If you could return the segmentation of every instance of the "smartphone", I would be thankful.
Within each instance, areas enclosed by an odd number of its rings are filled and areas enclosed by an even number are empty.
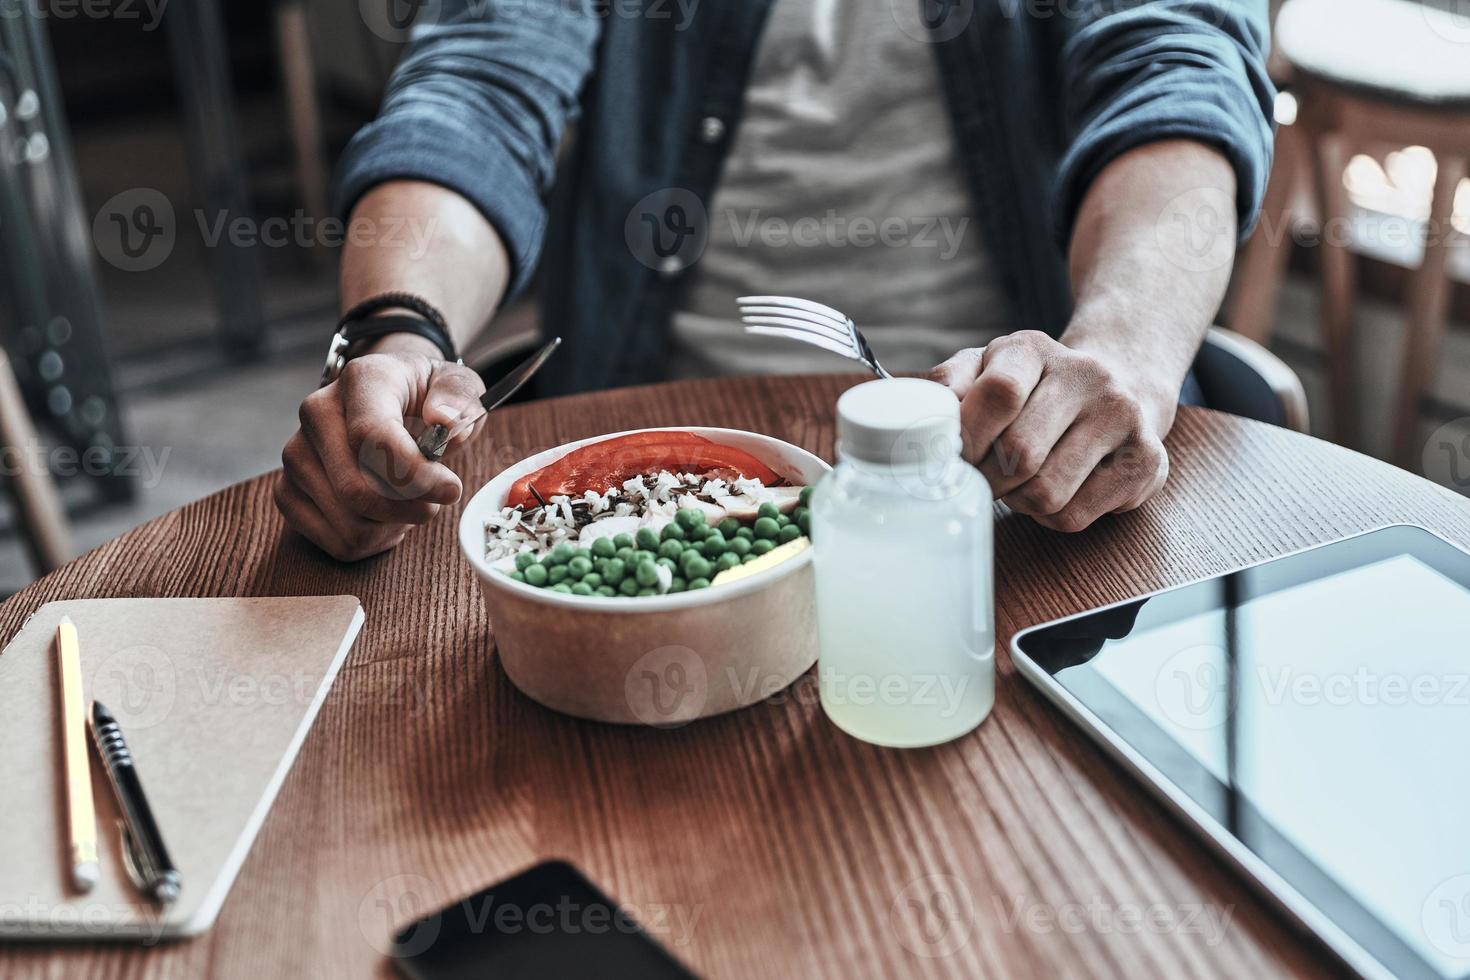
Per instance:
[[[394,937],[393,958],[398,971],[411,980],[511,980],[594,976],[604,980],[691,980],[695,976],[650,937],[643,927],[566,861],[549,861],[537,865],[407,926]]]

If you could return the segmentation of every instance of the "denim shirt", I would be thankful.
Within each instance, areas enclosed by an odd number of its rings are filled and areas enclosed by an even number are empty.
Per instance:
[[[389,84],[379,117],[353,138],[339,167],[335,201],[344,215],[374,184],[412,178],[448,187],[473,203],[495,227],[512,261],[510,297],[524,288],[538,268],[543,330],[566,340],[565,351],[546,366],[542,393],[556,394],[658,380],[681,280],[702,247],[708,205],[739,119],[752,60],[772,0],[443,0],[421,7],[421,21]],[[1147,142],[1183,137],[1218,148],[1235,170],[1241,236],[1254,222],[1270,168],[1274,91],[1266,73],[1266,0],[844,0],[888,4],[902,29],[932,43],[980,231],[1010,300],[1016,325],[1059,335],[1072,312],[1065,251],[1079,205],[1093,177],[1116,156]],[[573,120],[577,123],[571,153],[558,152]]]

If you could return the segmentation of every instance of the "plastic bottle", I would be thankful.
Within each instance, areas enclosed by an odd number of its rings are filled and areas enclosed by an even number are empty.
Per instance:
[[[919,747],[947,742],[976,728],[990,712],[994,702],[993,525],[992,499],[985,479],[960,457],[959,402],[947,387],[917,379],[884,379],[847,390],[838,401],[838,464],[813,490],[811,510],[819,632],[819,691],[824,712],[836,726],[864,741],[891,747]]]

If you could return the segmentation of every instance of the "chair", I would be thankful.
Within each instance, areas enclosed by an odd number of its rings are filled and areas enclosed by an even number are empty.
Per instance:
[[[6,472],[7,482],[12,490],[19,527],[36,568],[42,573],[55,569],[71,557],[66,519],[57,490],[48,470],[32,457],[32,452],[39,444],[12,368],[4,352],[0,349],[0,464]]]
[[[1207,406],[1224,412],[1305,433],[1309,428],[1308,406],[1301,381],[1288,365],[1260,344],[1233,332],[1211,327],[1192,367]]]
[[[1300,107],[1296,125],[1279,131],[1277,160],[1260,226],[1242,256],[1231,328],[1260,343],[1268,339],[1289,243],[1286,231],[1292,187],[1301,175],[1308,175],[1324,230],[1321,247],[1322,324],[1328,359],[1333,423],[1339,442],[1358,443],[1358,407],[1352,369],[1355,263],[1342,234],[1350,213],[1342,178],[1349,150],[1367,144],[1420,145],[1433,151],[1439,166],[1429,205],[1425,253],[1409,287],[1403,360],[1394,411],[1392,460],[1407,468],[1420,456],[1416,448],[1420,405],[1433,376],[1443,332],[1449,283],[1445,266],[1456,190],[1470,160],[1470,20],[1434,5],[1393,0],[1288,0],[1277,19],[1276,46],[1294,74],[1292,88]]]

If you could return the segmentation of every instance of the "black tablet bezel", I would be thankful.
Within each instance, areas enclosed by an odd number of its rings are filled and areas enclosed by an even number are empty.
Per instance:
[[[1085,710],[1097,738],[1126,745],[1216,826],[1204,828],[1213,836],[1228,835],[1385,970],[1406,980],[1442,980],[1442,975],[1300,852],[1261,815],[1099,675],[1090,671],[1067,671],[1090,660],[1108,640],[1120,640],[1140,628],[1151,629],[1388,559],[1409,555],[1470,591],[1470,554],[1420,526],[1394,525],[1312,548],[1237,571],[1023,630],[1012,640],[1012,653],[1022,671],[1045,690],[1054,684]],[[1276,882],[1264,882],[1274,894]]]

